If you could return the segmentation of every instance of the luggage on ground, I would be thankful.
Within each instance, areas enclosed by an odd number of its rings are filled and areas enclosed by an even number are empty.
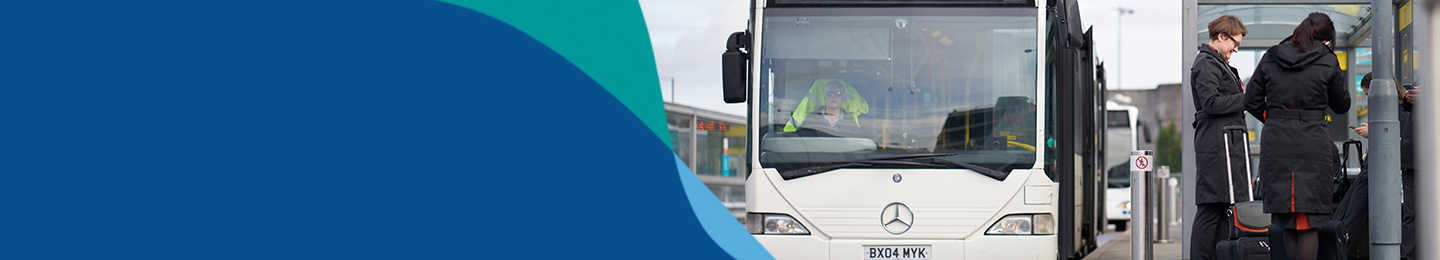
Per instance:
[[[1234,194],[1235,190],[1231,163],[1239,163],[1244,165],[1246,179],[1242,180],[1247,184],[1246,191],[1250,193],[1249,198],[1255,198],[1253,179],[1250,173],[1248,131],[1244,126],[1232,125],[1224,128],[1226,168],[1230,187],[1231,205],[1229,215],[1232,228],[1229,239],[1218,242],[1216,255],[1219,260],[1266,260],[1271,259],[1271,249],[1269,229],[1271,225],[1270,214],[1263,212],[1263,201],[1258,200],[1244,201],[1236,201]],[[1241,162],[1232,162],[1229,145],[1232,137],[1240,137],[1247,158]],[[1240,132],[1233,136],[1231,132]]]

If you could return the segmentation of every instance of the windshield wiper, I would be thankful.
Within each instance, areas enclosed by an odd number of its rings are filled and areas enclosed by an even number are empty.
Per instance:
[[[934,167],[940,167],[944,165],[906,161],[892,161],[898,159],[908,159],[932,157],[940,157],[954,155],[956,153],[925,153],[923,154],[910,154],[878,157],[848,161],[836,162],[836,164],[810,167],[783,172],[781,173],[781,177],[787,180],[816,174],[843,168],[869,168],[878,164],[887,165],[900,165],[911,166]]]
[[[816,174],[838,169],[847,168],[870,168],[876,165],[897,165],[931,167],[941,167],[942,165],[909,161],[893,161],[899,159],[913,159],[932,158],[948,164],[961,167],[981,174],[996,180],[1003,181],[1008,177],[1008,173],[973,164],[955,161],[943,158],[946,156],[956,155],[956,153],[925,153],[921,154],[911,154],[877,157],[857,160],[838,162],[835,164],[803,168],[784,172],[781,173],[781,177],[787,180]]]
[[[999,181],[1004,181],[1008,177],[1008,173],[973,164],[966,163],[962,162],[953,161],[948,159],[937,157],[935,159],[956,165],[976,172],[986,176],[990,177]]]

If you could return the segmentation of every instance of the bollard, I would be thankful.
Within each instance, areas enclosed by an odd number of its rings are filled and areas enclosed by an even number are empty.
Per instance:
[[[1169,225],[1178,226],[1182,224],[1180,217],[1180,212],[1179,208],[1181,204],[1179,183],[1181,177],[1173,177],[1167,180],[1169,189],[1170,191],[1168,195],[1169,219]]]
[[[1132,259],[1153,259],[1153,235],[1152,224],[1153,216],[1149,213],[1155,208],[1151,206],[1151,174],[1153,166],[1153,150],[1132,150],[1130,158],[1132,205],[1131,214],[1131,232]]]
[[[1156,172],[1153,184],[1158,188],[1155,198],[1154,209],[1152,212],[1156,212],[1156,237],[1155,242],[1165,244],[1173,243],[1174,241],[1169,239],[1170,235],[1168,205],[1173,204],[1170,198],[1170,185],[1168,185],[1169,175],[1169,166],[1159,166],[1158,171]]]

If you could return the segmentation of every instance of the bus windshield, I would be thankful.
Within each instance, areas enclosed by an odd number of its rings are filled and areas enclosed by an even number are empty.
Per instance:
[[[1109,188],[1125,188],[1130,186],[1130,172],[1129,157],[1131,151],[1137,149],[1136,145],[1135,126],[1131,119],[1129,110],[1108,110],[1107,119],[1105,155],[1105,160],[1107,167],[1107,183]]]
[[[1037,71],[1037,16],[1033,8],[970,8],[954,10],[899,8],[848,9],[843,8],[776,8],[767,10],[760,40],[760,109],[754,114],[759,117],[760,163],[764,167],[787,171],[849,165],[894,168],[967,168],[958,165],[969,164],[1008,173],[1011,169],[1032,167],[1036,159],[1036,147],[1046,145],[1036,134]],[[920,163],[856,163],[870,158],[912,158]],[[928,163],[923,160],[939,160],[953,163]],[[926,154],[937,156],[896,156]]]

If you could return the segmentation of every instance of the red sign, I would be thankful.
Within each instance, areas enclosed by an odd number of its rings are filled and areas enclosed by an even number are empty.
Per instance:
[[[728,124],[723,122],[709,121],[696,121],[696,127],[698,130],[711,131],[728,131]]]
[[[1135,160],[1135,164],[1139,169],[1144,170],[1148,169],[1149,163],[1148,157],[1144,156],[1140,156]]]

